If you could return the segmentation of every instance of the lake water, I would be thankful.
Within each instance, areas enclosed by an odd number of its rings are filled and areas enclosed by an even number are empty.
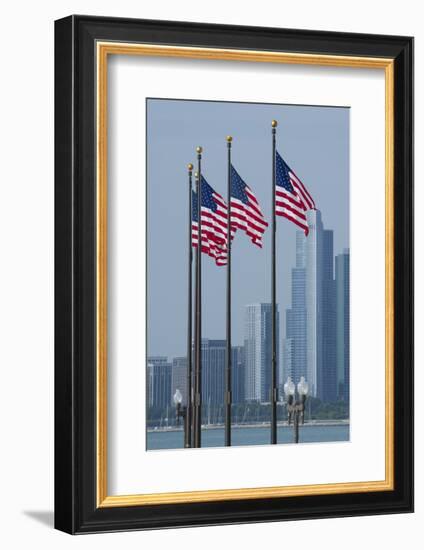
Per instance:
[[[349,424],[341,425],[309,425],[301,426],[299,430],[299,443],[320,442],[349,441]],[[232,446],[255,445],[262,445],[269,444],[270,438],[270,427],[269,426],[241,427],[232,427]],[[183,431],[154,431],[147,434],[147,450],[172,449],[183,448]],[[224,446],[224,427],[217,428],[202,429],[202,447],[219,447]],[[278,426],[277,437],[278,443],[293,443],[293,426]]]

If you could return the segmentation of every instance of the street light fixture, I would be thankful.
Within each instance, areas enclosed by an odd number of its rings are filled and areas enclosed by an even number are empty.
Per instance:
[[[287,398],[288,399],[292,399],[295,393],[295,385],[292,380],[289,376],[285,384],[284,385],[284,392]]]
[[[176,407],[176,417],[177,425],[179,425],[179,419],[182,418],[184,419],[184,447],[189,449],[190,445],[188,438],[189,432],[188,420],[189,418],[187,412],[187,406],[182,406],[183,397],[181,391],[177,388],[173,397],[173,400]]]
[[[309,386],[304,376],[301,376],[300,380],[297,387],[299,395],[302,396],[307,396],[309,390]]]
[[[294,433],[294,442],[299,443],[299,423],[304,424],[304,417],[305,403],[309,389],[308,383],[306,381],[304,376],[302,376],[297,386],[298,399],[295,398],[296,388],[290,376],[284,385],[284,391],[287,402],[288,423],[291,424],[293,421]]]

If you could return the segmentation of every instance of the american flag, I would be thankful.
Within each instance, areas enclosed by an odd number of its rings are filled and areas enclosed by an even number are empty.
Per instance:
[[[202,175],[201,177],[201,191],[202,195],[201,208],[202,242],[201,251],[206,254],[215,259],[216,265],[221,266],[227,263],[227,206],[222,196],[216,192],[208,183]],[[192,193],[192,246],[197,249],[198,243],[198,211],[197,194],[194,190]]]
[[[250,188],[242,179],[233,166],[231,164],[231,239],[237,229],[243,230],[250,239],[253,244],[262,247],[262,237],[268,224],[265,220],[258,202],[254,194]]]
[[[275,205],[276,215],[283,216],[303,229],[307,237],[309,230],[306,214],[307,211],[316,209],[314,201],[302,182],[285,162],[277,151],[276,153],[276,178]]]

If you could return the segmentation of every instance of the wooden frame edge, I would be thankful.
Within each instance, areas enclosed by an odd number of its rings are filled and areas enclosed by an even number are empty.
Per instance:
[[[96,111],[97,115],[96,128],[97,165],[96,180],[97,195],[96,206],[97,223],[96,228],[96,243],[97,247],[96,268],[97,281],[96,292],[96,318],[97,326],[96,359],[97,363],[96,370],[96,412],[97,416],[96,431],[96,456],[97,460],[96,497],[98,508],[107,496],[107,51],[101,48],[97,48],[97,72]]]

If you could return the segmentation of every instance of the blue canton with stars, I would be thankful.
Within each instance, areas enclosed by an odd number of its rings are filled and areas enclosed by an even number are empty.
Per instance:
[[[231,196],[239,200],[245,204],[249,204],[248,196],[245,191],[246,185],[232,165],[231,166]]]
[[[282,187],[291,193],[295,194],[293,187],[290,180],[289,171],[290,170],[288,166],[276,150],[276,185]]]
[[[202,206],[216,213],[218,207],[213,197],[214,191],[212,187],[208,183],[203,176],[201,176],[202,186]],[[192,219],[194,222],[198,222],[198,212],[197,195],[196,191],[192,190]]]
[[[212,187],[208,183],[202,175],[201,178],[202,186],[201,184],[202,202],[202,207],[205,207],[214,212],[217,210],[217,205],[213,197],[214,191]]]

